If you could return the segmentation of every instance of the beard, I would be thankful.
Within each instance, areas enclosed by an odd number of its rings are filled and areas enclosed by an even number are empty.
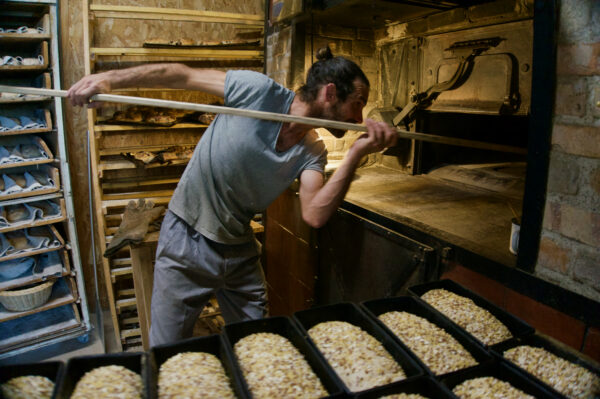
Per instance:
[[[324,110],[322,117],[326,119],[337,121],[344,121],[340,111],[341,107],[338,101],[331,109]],[[327,129],[333,136],[337,138],[342,138],[346,134],[347,130],[342,129],[330,128],[329,127],[325,129]]]

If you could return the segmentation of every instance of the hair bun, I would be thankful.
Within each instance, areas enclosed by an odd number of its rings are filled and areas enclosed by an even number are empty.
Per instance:
[[[327,45],[326,47],[320,48],[317,52],[316,57],[318,61],[323,61],[334,58],[330,48]]]

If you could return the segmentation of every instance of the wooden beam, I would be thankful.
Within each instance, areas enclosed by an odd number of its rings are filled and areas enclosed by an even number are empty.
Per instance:
[[[222,23],[240,25],[245,25],[249,27],[264,28],[264,17],[260,15],[208,11],[185,9],[162,8],[148,7],[124,6],[92,4],[89,8],[97,18],[139,19],[171,21],[201,22],[212,23]]]
[[[198,60],[198,58],[225,59],[263,59],[263,51],[257,50],[228,50],[206,49],[174,49],[152,48],[104,48],[96,47],[90,49],[92,55],[103,56],[142,56],[147,57],[151,56],[162,57],[170,57],[185,58],[191,60]]]
[[[152,197],[172,197],[174,190],[161,190],[159,191],[138,192],[130,193],[108,194],[102,194],[103,201],[116,200],[134,199]]]
[[[154,185],[171,184],[177,184],[180,179],[178,178],[172,178],[168,179],[146,180],[141,181],[129,182],[102,183],[102,188],[105,189],[128,188],[135,188]]]
[[[101,205],[102,201],[101,197],[98,165],[100,160],[100,156],[97,149],[96,140],[96,133],[94,129],[94,122],[96,115],[96,111],[88,107],[87,114],[87,125],[89,133],[89,155],[91,162],[91,175],[93,190],[92,194],[95,214],[95,219],[97,223],[96,230],[91,232],[97,236],[96,247],[100,254],[106,249],[106,243],[103,232],[105,227]],[[120,328],[117,315],[120,311],[117,307],[112,283],[116,282],[116,276],[112,273],[108,259],[101,256],[103,271],[111,316],[117,351],[123,351],[120,334]],[[82,0],[83,40],[84,52],[84,69],[85,75],[90,75],[92,72],[93,63],[90,51],[92,40],[93,29],[90,25],[90,4],[89,0]]]

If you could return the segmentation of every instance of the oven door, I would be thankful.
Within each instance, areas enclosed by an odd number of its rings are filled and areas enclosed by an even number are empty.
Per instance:
[[[344,209],[339,209],[326,225],[318,231],[318,243],[319,269],[317,274],[316,295],[316,303],[321,305],[345,301],[358,302],[375,298],[395,296],[405,294],[407,287],[430,280],[438,271],[436,253],[433,248],[382,226]]]

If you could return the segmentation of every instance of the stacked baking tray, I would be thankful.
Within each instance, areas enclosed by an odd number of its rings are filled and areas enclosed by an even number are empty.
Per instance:
[[[107,365],[120,365],[140,375],[143,380],[143,394],[145,398],[157,398],[160,367],[173,356],[188,352],[205,352],[219,360],[232,389],[233,396],[239,398],[252,398],[250,383],[246,380],[240,361],[235,354],[235,345],[246,337],[259,333],[276,334],[286,339],[304,358],[331,398],[356,398],[367,399],[402,393],[419,394],[427,398],[457,398],[452,390],[467,380],[484,377],[495,377],[536,398],[561,398],[565,397],[534,376],[503,358],[503,352],[520,344],[541,347],[600,376],[600,369],[535,334],[530,326],[452,281],[446,280],[414,287],[409,290],[413,296],[377,299],[358,304],[342,303],[313,308],[295,313],[292,317],[273,317],[225,325],[223,334],[194,338],[152,348],[148,353],[126,353],[72,358],[62,372],[60,363],[41,363],[10,368],[10,374],[0,368],[1,383],[17,375],[36,374],[47,376],[58,383],[53,398],[69,398],[77,382],[88,370]],[[311,328],[329,321],[350,323],[374,338],[403,370],[407,378],[354,392],[336,370],[337,365],[331,365],[310,335]],[[436,372],[405,342],[393,333],[378,317],[388,312],[405,312],[424,319],[442,329],[461,345],[478,364],[447,372]],[[494,346],[486,346],[419,297],[426,292],[440,287],[471,299],[479,306],[489,311],[508,327],[513,337]],[[430,351],[436,351],[438,347],[430,344]],[[294,393],[288,397],[299,397]],[[264,347],[265,352],[272,348]]]

